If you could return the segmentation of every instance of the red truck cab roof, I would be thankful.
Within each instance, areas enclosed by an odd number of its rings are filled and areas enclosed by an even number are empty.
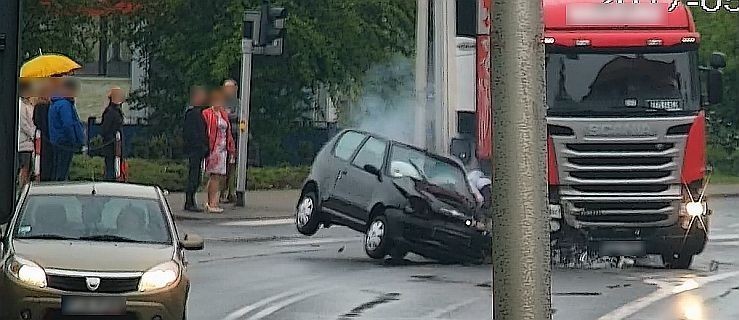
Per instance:
[[[660,46],[670,46],[691,43],[698,43],[700,39],[690,10],[682,4],[678,4],[673,10],[669,11],[672,1],[666,0],[642,0],[637,5],[630,0],[623,0],[623,4],[615,0],[605,5],[603,0],[544,0],[545,43],[565,47],[586,46],[594,48],[614,48]]]

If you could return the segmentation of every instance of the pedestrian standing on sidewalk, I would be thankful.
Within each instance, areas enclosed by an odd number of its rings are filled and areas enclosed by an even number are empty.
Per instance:
[[[196,86],[191,89],[189,106],[185,114],[183,128],[184,132],[183,137],[185,142],[185,153],[187,154],[189,163],[187,184],[185,189],[186,193],[185,205],[184,210],[192,212],[204,212],[197,205],[195,196],[201,183],[202,165],[205,158],[208,154],[210,149],[208,135],[205,121],[203,117],[203,111],[207,104],[207,93],[203,87]]]
[[[35,102],[33,120],[35,126],[40,133],[40,148],[40,158],[39,165],[40,169],[39,178],[40,181],[53,181],[55,176],[54,172],[53,172],[55,160],[53,147],[50,141],[49,125],[48,118],[51,101],[50,98],[53,86],[49,81],[40,86],[39,95],[38,93]]]
[[[30,84],[22,82],[20,86],[21,97],[19,99],[19,122],[17,160],[19,171],[18,181],[21,188],[30,182],[30,175],[32,171],[32,156],[34,148],[34,137],[36,132],[36,128],[33,121],[34,108],[30,90]]]
[[[232,79],[224,81],[223,87],[226,97],[226,110],[227,110],[231,127],[231,133],[235,142],[238,141],[239,131],[240,109],[240,101],[238,97],[238,85],[236,81]],[[235,153],[234,162],[227,165],[227,175],[223,185],[223,192],[221,198],[221,202],[226,203],[231,203],[235,201],[236,193],[236,165],[237,155]]]
[[[85,143],[83,127],[75,106],[75,98],[78,92],[79,86],[76,80],[72,78],[63,79],[60,92],[52,98],[48,116],[50,139],[53,145],[55,162],[54,169],[54,180],[59,181],[65,181],[69,179],[69,174],[70,168],[74,154],[80,151]]]
[[[209,153],[205,161],[206,173],[210,174],[207,188],[208,190],[208,202],[206,206],[207,211],[213,213],[222,213],[223,209],[220,206],[219,196],[223,180],[226,176],[227,172],[227,166],[235,162],[235,145],[233,137],[231,133],[231,126],[228,120],[228,114],[225,107],[226,103],[226,95],[220,90],[214,90],[211,95],[210,100],[211,107],[203,111],[203,116],[208,130],[209,146]]]
[[[120,87],[112,87],[108,94],[108,104],[102,115],[101,133],[103,144],[101,152],[105,160],[105,175],[104,179],[107,181],[116,181],[116,170],[115,166],[116,150],[116,136],[121,130],[123,125],[124,117],[122,109],[122,104],[124,100],[124,96]]]

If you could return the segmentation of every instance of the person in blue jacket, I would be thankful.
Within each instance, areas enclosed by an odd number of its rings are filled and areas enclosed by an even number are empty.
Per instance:
[[[65,181],[69,179],[69,173],[73,155],[81,150],[85,142],[83,127],[76,109],[74,97],[76,96],[79,88],[77,81],[73,79],[66,79],[62,83],[58,94],[52,97],[48,115],[49,139],[53,146],[54,154],[54,180],[59,181]]]

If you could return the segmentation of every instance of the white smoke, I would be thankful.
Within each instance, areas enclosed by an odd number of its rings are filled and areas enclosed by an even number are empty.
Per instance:
[[[359,129],[377,134],[387,138],[410,144],[414,143],[414,118],[416,103],[414,96],[414,80],[413,76],[414,64],[413,59],[405,57],[396,57],[387,63],[372,67],[366,74],[361,96],[352,106],[352,113],[351,122]]]

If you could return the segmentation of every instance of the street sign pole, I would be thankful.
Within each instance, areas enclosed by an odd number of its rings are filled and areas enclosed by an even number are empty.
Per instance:
[[[547,207],[545,100],[545,91],[542,4],[541,0],[494,0],[492,7],[492,19],[493,47],[491,60],[493,64],[493,128],[494,132],[493,173],[494,177],[493,204],[493,314],[495,320],[534,320],[551,319],[551,285],[549,235]]]
[[[16,195],[16,166],[15,161],[17,148],[18,104],[17,96],[19,57],[19,36],[20,0],[1,0],[0,5],[0,109],[2,109],[2,116],[0,116],[0,225],[7,223],[15,205]]]
[[[244,33],[242,39],[242,70],[241,78],[242,88],[240,102],[240,113],[238,145],[236,199],[236,206],[245,207],[245,194],[247,181],[248,159],[249,117],[252,62],[252,58],[254,51],[254,39],[258,39],[261,15],[259,11],[247,11],[244,16]]]

